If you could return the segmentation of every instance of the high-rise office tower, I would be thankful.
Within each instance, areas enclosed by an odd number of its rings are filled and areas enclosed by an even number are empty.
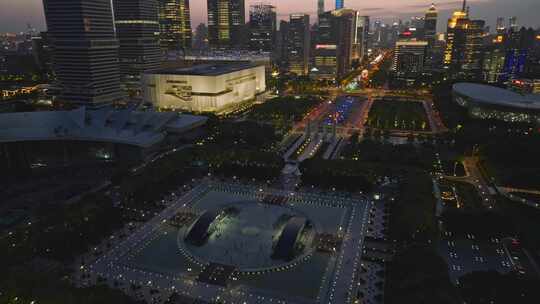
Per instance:
[[[289,22],[284,20],[280,20],[279,30],[277,34],[277,39],[276,45],[277,51],[278,65],[281,71],[288,71],[288,51],[289,43],[288,45],[289,29]]]
[[[431,67],[433,63],[434,49],[436,41],[437,31],[437,26],[438,12],[434,4],[432,4],[425,14],[424,33],[424,37],[428,44],[426,58],[426,66]]]
[[[366,58],[368,54],[369,42],[370,20],[370,16],[358,16],[356,26],[357,30],[356,34],[356,38],[357,50],[359,59]]]
[[[503,78],[503,72],[506,55],[505,50],[498,45],[494,44],[487,48],[484,53],[483,70],[483,80],[489,83],[495,83],[502,82]]]
[[[424,71],[424,66],[426,61],[428,42],[414,39],[400,39],[396,44],[394,54],[393,68],[398,78],[405,78],[410,77],[414,78]]]
[[[356,25],[358,13],[357,11],[350,9],[341,9],[334,12],[335,14],[338,38],[338,61],[337,78],[341,78],[350,72],[354,53],[354,46],[357,29]]]
[[[118,57],[118,42],[115,36],[111,0],[44,0],[44,8],[48,31],[52,42],[53,52],[53,66],[60,91],[56,101],[94,106],[111,103],[122,100],[125,94],[121,91]]]
[[[425,38],[425,17],[413,16],[411,19],[410,27],[409,28],[412,32],[413,33],[413,37],[419,40],[424,40]]]
[[[505,21],[503,17],[498,17],[496,23],[496,30],[498,34],[504,34],[506,31]]]
[[[52,71],[52,58],[50,40],[47,32],[41,32],[38,36],[32,37],[32,53],[36,64],[43,78],[44,77],[49,77]]]
[[[533,29],[522,28],[517,30],[510,30],[505,37],[504,43],[505,51],[505,61],[501,80],[506,81],[524,77],[530,68],[538,64],[539,60],[537,60],[540,48],[536,51],[535,41],[538,41],[537,34]],[[535,77],[536,73],[531,73],[526,77]]]
[[[484,37],[485,21],[481,20],[471,20],[468,26],[466,38],[465,57],[464,65],[462,67],[463,72],[466,78],[474,80],[480,79],[482,74],[483,60],[484,49],[483,47],[484,41]]]
[[[157,34],[159,31],[157,0],[113,0],[116,32],[119,42],[119,56],[120,70],[124,84],[126,85],[128,90],[138,90],[142,73],[153,70],[159,67],[161,59],[161,52],[159,46],[159,38]]]
[[[467,13],[463,10],[459,11],[455,11],[448,21],[446,44],[446,48],[444,56],[444,66],[450,75],[455,74],[460,71],[465,59],[464,58],[466,43],[467,28],[470,23]]]
[[[324,13],[325,11],[325,0],[318,0],[317,14],[318,16]]]
[[[255,51],[264,52],[271,52],[275,48],[277,24],[275,7],[269,4],[258,3],[250,6],[250,19],[249,23],[250,39],[250,49]]]
[[[310,50],[310,17],[306,14],[291,14],[289,23],[288,34],[287,60],[289,65],[289,71],[298,75],[306,75],[308,74]]]
[[[509,29],[513,31],[517,31],[519,30],[519,26],[517,21],[517,17],[514,16],[509,18]]]
[[[244,0],[207,0],[208,18],[209,43],[211,47],[218,48],[239,48],[243,47],[245,43],[244,39],[245,25],[245,4]]]
[[[159,7],[158,14],[159,23],[160,43],[162,50],[167,51],[173,51],[190,49],[192,45],[192,33],[189,0],[158,0]]]
[[[483,41],[485,22],[481,20],[469,20],[468,10],[464,1],[463,10],[454,12],[448,22],[447,35],[447,44],[444,56],[444,66],[450,76],[454,78],[459,78],[476,79],[481,78],[483,47]]]
[[[314,76],[318,78],[331,79],[335,79],[340,78],[350,71],[353,58],[355,51],[355,44],[358,30],[357,26],[358,14],[356,11],[348,9],[342,9],[334,11],[326,12],[320,16],[318,37],[316,37],[317,41],[315,48],[314,61]]]
[[[427,11],[425,17],[424,30],[425,40],[429,42],[429,47],[432,47],[434,44],[436,39],[437,29],[438,12],[434,4],[433,3]]]
[[[337,40],[335,30],[333,13],[329,11],[319,15],[318,31],[317,36],[313,38],[316,40],[313,57],[313,66],[312,73],[316,78],[327,79],[335,79],[337,70]]]
[[[344,8],[344,1],[346,0],[336,0],[335,5],[336,10],[338,10]]]

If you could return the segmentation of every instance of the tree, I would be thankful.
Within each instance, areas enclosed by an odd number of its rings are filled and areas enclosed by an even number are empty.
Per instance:
[[[486,272],[480,271],[467,274],[460,278],[460,289],[463,300],[469,303],[514,303],[518,304],[523,303],[536,303],[540,297],[540,291],[538,288],[540,281],[529,278],[523,277],[513,273],[505,274],[501,274],[495,271],[488,271]]]
[[[385,292],[385,302],[390,304],[399,303],[432,304],[432,303],[447,304],[459,303],[459,297],[457,292],[451,283],[449,277],[447,264],[432,248],[415,246],[404,251],[396,255],[388,268],[386,281],[387,285]]]

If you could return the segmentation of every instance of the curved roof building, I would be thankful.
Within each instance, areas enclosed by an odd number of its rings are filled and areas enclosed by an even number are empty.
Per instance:
[[[199,246],[203,245],[206,241],[208,237],[211,232],[211,226],[212,224],[220,214],[222,212],[219,210],[213,210],[211,211],[206,211],[198,218],[190,229],[188,233],[185,238],[185,242],[186,241],[194,245]]]
[[[128,145],[144,148],[148,148],[157,144],[164,140],[167,133],[179,133],[201,126],[207,121],[207,117],[188,115],[182,115],[172,112],[145,112],[135,111],[131,109],[117,110],[109,108],[104,108],[92,111],[82,107],[71,111],[53,111],[10,113],[0,114],[0,143],[43,141],[81,141],[104,142]]]
[[[106,107],[92,111],[82,107],[71,111],[50,111],[7,113],[0,113],[0,170],[4,167],[14,169],[18,168],[55,167],[96,162],[111,161],[126,163],[136,163],[142,161],[158,152],[160,148],[166,147],[179,137],[188,135],[189,131],[205,124],[208,118],[200,116],[186,115],[170,112],[146,112],[129,109],[118,110],[113,108]]]
[[[471,116],[482,119],[495,119],[512,122],[540,123],[540,94],[529,94],[523,95],[510,90],[492,86],[473,83],[456,83],[453,87],[453,93],[454,101],[460,105],[468,108]]]
[[[294,257],[294,249],[297,241],[300,235],[304,229],[307,222],[305,218],[301,217],[291,217],[283,229],[281,234],[274,249],[273,257],[279,259],[284,259],[286,260]]]

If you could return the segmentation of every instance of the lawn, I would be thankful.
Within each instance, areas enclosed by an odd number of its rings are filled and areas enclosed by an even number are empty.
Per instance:
[[[456,190],[459,202],[462,208],[469,210],[480,210],[484,208],[482,204],[482,199],[479,194],[476,188],[472,184],[457,182],[452,183]]]
[[[261,123],[261,122],[273,124],[276,129],[280,131],[287,131],[292,127],[294,123],[300,121],[305,115],[307,113],[321,102],[319,98],[310,96],[298,98],[291,96],[286,97],[280,97],[269,100],[262,104],[255,105],[249,114],[248,118],[251,120]]]
[[[422,103],[418,102],[379,100],[374,103],[369,113],[367,124],[367,126],[378,129],[393,130],[429,131],[430,129],[428,118]]]

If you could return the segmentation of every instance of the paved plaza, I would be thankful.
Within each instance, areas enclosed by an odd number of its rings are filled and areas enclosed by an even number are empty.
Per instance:
[[[362,197],[348,198],[263,188],[254,186],[210,181],[204,181],[171,204],[149,221],[139,226],[132,234],[88,265],[84,270],[89,274],[105,278],[109,282],[121,282],[122,286],[142,286],[156,291],[158,302],[162,302],[173,292],[196,299],[211,302],[218,301],[224,303],[350,303],[357,291],[359,262],[368,220],[368,200]],[[301,244],[295,247],[297,254],[287,259],[278,259],[271,256],[279,237],[279,233],[290,218],[303,219],[302,232],[296,239]],[[212,230],[203,244],[198,246],[187,242],[187,235],[196,222],[205,212],[226,209],[228,216],[221,212],[210,226]],[[339,240],[334,248],[328,244],[319,244],[325,240]]]

